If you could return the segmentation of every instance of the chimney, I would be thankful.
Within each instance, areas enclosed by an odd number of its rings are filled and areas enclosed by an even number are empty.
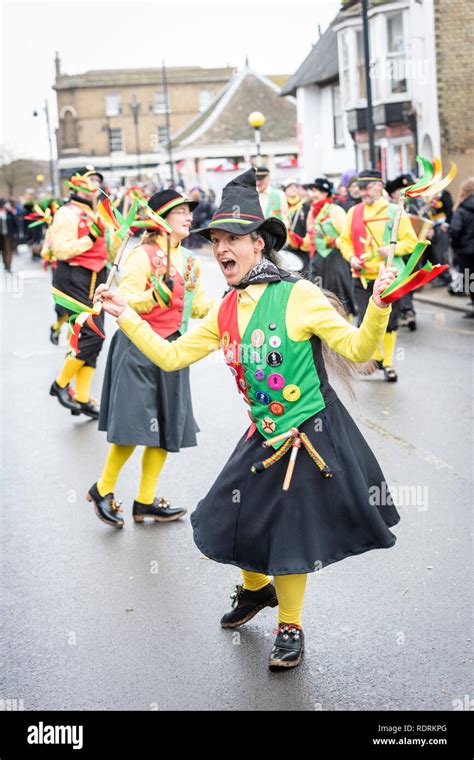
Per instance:
[[[56,51],[55,56],[55,66],[56,78],[58,78],[61,74],[61,59],[60,59],[58,51]]]

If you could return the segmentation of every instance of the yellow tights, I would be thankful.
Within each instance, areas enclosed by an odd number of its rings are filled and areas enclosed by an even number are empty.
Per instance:
[[[279,623],[293,623],[300,626],[302,625],[301,619],[307,578],[307,574],[295,574],[283,576],[274,576],[274,584],[276,589],[279,605]],[[243,577],[243,584],[244,588],[251,591],[255,591],[259,590],[268,584],[271,580],[270,576],[245,570],[241,570]]]
[[[158,447],[145,447],[142,458],[142,470],[138,496],[136,500],[145,504],[152,504],[155,497],[157,482],[167,456],[167,451]],[[112,444],[108,454],[104,469],[98,482],[97,487],[100,495],[104,496],[108,493],[113,493],[121,470],[124,465],[134,451],[135,446],[125,446]]]
[[[374,359],[378,361],[382,361],[384,367],[389,367],[393,366],[393,358],[397,335],[397,331],[385,332],[382,343],[383,349],[383,354],[380,346],[374,354]]]

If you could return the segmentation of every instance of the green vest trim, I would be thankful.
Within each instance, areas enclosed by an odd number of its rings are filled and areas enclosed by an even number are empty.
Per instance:
[[[317,227],[322,232],[324,236],[337,238],[339,234],[334,227],[330,216],[331,204],[327,207],[325,206],[321,209],[314,222],[315,232]],[[327,246],[326,245],[324,238],[317,236],[314,232],[314,241],[316,250],[321,257],[325,258],[335,249]],[[324,221],[319,221],[320,219],[324,219]],[[326,219],[323,217],[329,217]]]
[[[320,381],[314,361],[311,341],[293,341],[288,335],[286,324],[287,304],[295,282],[282,281],[268,284],[255,309],[243,336],[241,344],[241,359],[250,400],[252,418],[259,432],[267,439],[298,426],[325,408],[326,404],[320,389]],[[277,450],[284,442],[278,442],[273,447]]]
[[[179,333],[184,334],[187,330],[190,317],[191,317],[193,301],[196,293],[197,281],[197,267],[198,261],[196,255],[191,251],[182,247],[184,266],[183,276],[185,284],[183,318]]]

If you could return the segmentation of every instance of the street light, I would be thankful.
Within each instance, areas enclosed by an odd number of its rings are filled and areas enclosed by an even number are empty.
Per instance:
[[[47,98],[44,103],[44,109],[46,120],[48,140],[49,141],[50,163],[50,180],[52,196],[56,194],[56,188],[54,166],[54,162],[52,144],[51,132],[50,127],[49,110]],[[35,109],[33,112],[33,117],[38,117],[38,111]]]
[[[135,128],[136,153],[137,159],[137,179],[141,181],[140,164],[140,150],[139,141],[138,120],[138,116],[140,105],[137,101],[135,93],[132,98],[130,105],[132,112]]]
[[[258,166],[261,162],[261,135],[260,130],[263,126],[265,122],[265,116],[261,112],[255,111],[250,114],[248,118],[248,122],[250,126],[254,128],[254,133],[256,148],[256,165]]]

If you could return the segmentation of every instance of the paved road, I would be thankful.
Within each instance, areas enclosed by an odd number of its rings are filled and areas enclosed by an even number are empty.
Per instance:
[[[453,701],[473,694],[470,617],[472,576],[470,507],[472,487],[472,328],[458,313],[424,305],[418,307],[419,331],[400,333],[398,363],[400,382],[394,386],[374,377],[357,383],[355,401],[340,393],[382,464],[387,480],[399,492],[401,521],[395,529],[399,541],[392,550],[371,552],[330,566],[309,579],[304,616],[307,646],[304,664],[294,673],[268,673],[266,660],[273,637],[276,611],[266,610],[238,633],[221,630],[218,623],[240,574],[234,568],[203,559],[193,542],[189,519],[170,525],[134,526],[130,513],[139,478],[140,457],[137,451],[121,474],[116,494],[124,500],[126,524],[121,532],[100,524],[83,496],[100,472],[108,447],[95,423],[72,418],[47,393],[65,353],[48,342],[48,327],[53,315],[47,276],[24,255],[16,257],[13,289],[2,280],[3,325],[2,388],[3,453],[1,514],[2,600],[2,681],[0,698],[23,699],[24,709],[249,709],[334,710],[453,709]],[[195,413],[201,427],[199,446],[168,457],[160,492],[191,509],[207,490],[246,425],[246,412],[224,365],[211,356],[191,369]],[[203,268],[208,291],[220,295],[223,282],[207,256]],[[93,385],[97,395],[105,362],[105,349]],[[109,339],[114,326],[108,321]]]

